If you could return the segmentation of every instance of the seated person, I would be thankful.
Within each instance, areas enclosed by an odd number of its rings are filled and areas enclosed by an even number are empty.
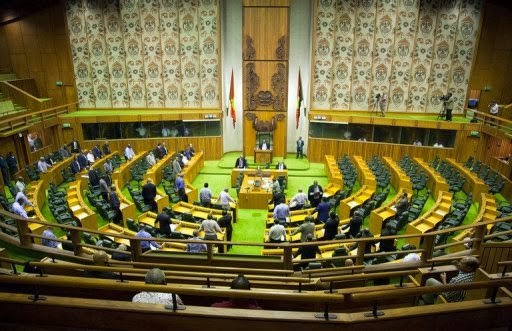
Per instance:
[[[121,261],[131,261],[131,255],[129,254],[125,254],[118,252],[113,252],[111,256],[112,260]],[[128,248],[127,245],[123,244],[120,244],[117,248],[117,250],[125,252],[127,252]]]
[[[379,243],[379,252],[391,251],[395,251],[396,250],[395,245],[395,240],[393,239],[385,239],[385,237],[392,236],[396,235],[396,230],[394,226],[389,222],[387,222],[385,227],[382,231],[380,235],[381,239]]]
[[[162,304],[169,305],[173,305],[174,302],[172,293],[156,292],[148,292],[144,291],[137,294],[132,298],[132,302],[145,303]],[[165,275],[163,271],[157,268],[153,268],[146,273],[145,280],[145,284],[159,285],[166,286],[166,280]],[[178,295],[175,295],[177,305],[184,305],[181,299]]]
[[[315,259],[317,254],[321,254],[320,250],[319,250],[318,246],[312,245],[308,246],[300,246],[296,253],[293,255],[293,259],[300,255],[301,256],[301,260],[311,259]],[[312,233],[308,233],[306,237],[306,241],[304,242],[313,242],[314,237]],[[306,267],[308,263],[303,263],[299,266],[303,268]]]
[[[436,286],[450,284],[468,283],[473,281],[475,273],[479,266],[479,262],[477,258],[470,256],[465,256],[458,263],[459,274],[449,280],[448,284],[446,273],[441,273],[440,276],[441,281],[434,278],[427,279],[425,286]],[[442,293],[448,302],[457,302],[465,300],[466,290],[461,290],[457,291],[445,292]],[[433,293],[434,294],[426,294],[421,296],[420,304],[422,300],[424,304],[432,304],[436,301],[437,294]]]
[[[86,270],[84,273],[86,277],[98,278],[111,279],[117,279],[119,278],[119,274],[109,271]],[[105,267],[107,267],[109,258],[106,252],[104,251],[97,251],[93,254],[92,259],[93,257],[94,266]]]
[[[199,236],[199,232],[201,232],[197,229],[196,228],[193,232],[193,238],[189,239],[191,240],[199,241],[196,243],[188,243],[187,246],[186,251],[188,252],[195,253],[199,253],[206,252],[207,250],[207,245],[203,243],[201,243],[202,239]]]
[[[229,300],[216,303],[212,304],[211,307],[227,308],[231,308],[254,309],[261,309],[257,302],[251,299],[231,298]],[[238,275],[231,283],[230,288],[234,290],[250,290],[250,282],[246,277],[242,275]]]
[[[287,166],[285,165],[283,161],[279,161],[275,168],[275,169],[279,170],[283,170],[287,169]]]

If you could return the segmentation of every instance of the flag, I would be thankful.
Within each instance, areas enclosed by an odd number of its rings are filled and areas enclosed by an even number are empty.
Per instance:
[[[299,67],[298,82],[297,99],[296,118],[296,129],[298,129],[300,116],[300,110],[303,100],[303,95],[301,77],[300,69]]]
[[[234,95],[234,80],[233,69],[232,69],[230,85],[230,92],[229,96],[230,108],[230,115],[233,121],[233,128],[235,128],[236,118],[235,104]]]

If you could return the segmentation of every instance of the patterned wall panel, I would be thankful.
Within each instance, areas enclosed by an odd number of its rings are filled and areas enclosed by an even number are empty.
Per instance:
[[[183,0],[179,9],[180,33],[180,49],[181,71],[184,82],[182,86],[182,102],[185,107],[199,108],[200,104],[199,51],[198,20],[197,14],[198,10],[197,2],[193,0]]]
[[[372,69],[372,85],[369,102],[370,106],[375,106],[375,96],[378,94],[389,94],[391,69],[393,65],[393,47],[395,39],[395,33],[394,29],[396,24],[397,6],[397,0],[387,0],[377,2],[377,10],[376,27]]]
[[[414,47],[414,40],[416,32],[418,15],[420,0],[413,0],[409,1],[400,1],[397,10],[397,18],[395,40],[393,51],[393,61],[392,74],[390,78],[390,85],[388,107],[397,111],[407,111],[407,96],[409,88],[409,83],[411,78],[410,73],[412,61],[412,54]]]
[[[107,56],[109,75],[111,100],[113,108],[125,108],[129,107],[129,98],[127,85],[127,81],[125,76],[126,70],[126,52],[124,46],[122,29],[123,27],[120,15],[119,2],[116,0],[107,0],[103,12],[105,30],[105,38],[107,50]]]
[[[313,83],[312,107],[318,109],[330,109],[333,58],[333,52],[335,32],[335,16],[336,10],[332,0],[320,0],[318,3],[318,14],[316,18],[316,30],[315,37],[316,43],[314,49],[315,59],[314,66]]]
[[[146,99],[148,108],[161,108],[165,106],[164,97],[164,93],[162,76],[161,45],[159,27],[159,0],[145,0],[140,2],[140,13],[142,32],[142,36],[144,67],[146,90]]]
[[[140,24],[140,14],[138,2],[131,0],[121,0],[120,4],[121,16],[123,20],[124,28],[123,32],[125,44],[125,48],[127,52],[126,57],[127,80],[128,84],[130,108],[144,108],[147,106],[146,101],[146,91],[144,72],[144,67],[143,48],[141,36],[142,28]]]
[[[91,77],[90,55],[87,40],[87,35],[85,21],[85,4],[80,0],[76,0],[66,2],[66,11],[69,31],[69,35],[76,83],[78,98],[79,103],[81,107],[95,107],[95,99],[92,80]]]
[[[219,106],[219,93],[218,59],[219,53],[218,49],[217,30],[217,24],[218,8],[217,1],[211,0],[201,0],[201,6],[199,9],[199,32],[200,66],[201,92],[202,108],[210,108]]]
[[[351,79],[353,56],[353,29],[355,25],[355,16],[356,0],[338,0],[336,3],[336,22],[335,26],[336,35],[333,60],[333,71],[332,98],[331,109],[349,109],[350,102]]]
[[[452,68],[452,58],[457,30],[457,26],[460,2],[460,0],[452,0],[450,1],[441,1],[438,13],[438,17],[435,38],[434,51],[432,64],[431,79],[429,85],[427,108],[427,112],[439,112],[442,106],[442,102],[438,98],[447,93],[450,81],[450,72]]]
[[[352,82],[352,86],[351,90],[352,100],[351,108],[355,110],[366,110],[370,107],[369,102],[370,94],[372,62],[372,53],[374,49],[376,6],[376,0],[368,0],[366,1],[361,1],[357,9],[354,44],[355,55],[354,56]]]
[[[462,109],[465,107],[466,89],[469,84],[469,79],[477,34],[480,17],[479,15],[482,8],[482,0],[462,0],[457,29],[457,35],[454,48],[450,83],[449,87],[454,96],[454,109]]]
[[[219,0],[70,0],[67,3],[67,15],[80,107],[147,108],[220,108],[219,49],[219,32],[217,26],[219,14]]]
[[[441,105],[439,97],[450,89],[455,95],[455,112],[462,111],[479,28],[482,0],[336,0],[317,0],[315,4],[316,14],[313,66],[314,77],[312,84],[312,109],[371,110],[376,93],[389,93],[389,111],[439,112]]]
[[[95,98],[95,106],[99,108],[111,107],[109,72],[107,62],[107,57],[106,53],[107,49],[105,41],[105,29],[103,17],[103,8],[104,2],[92,0],[86,0],[85,16],[86,30],[87,33],[88,45],[90,52],[90,60],[92,79]]]
[[[420,10],[418,23],[418,27],[415,40],[416,44],[414,48],[412,61],[413,63],[411,75],[411,81],[409,89],[408,106],[408,111],[417,111],[421,112],[426,110],[428,87],[428,83],[430,79],[435,35],[435,28],[437,25],[437,0],[422,0],[420,6]]]
[[[162,56],[163,81],[165,93],[165,108],[181,107],[181,83],[180,58],[179,54],[180,50],[179,45],[179,31],[178,8],[175,2],[171,1],[162,0],[160,14],[160,30],[162,31],[161,38],[163,57]]]

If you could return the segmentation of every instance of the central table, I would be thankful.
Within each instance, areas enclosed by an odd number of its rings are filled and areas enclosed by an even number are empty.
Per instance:
[[[273,176],[255,176],[245,175],[242,184],[240,188],[239,197],[239,208],[246,209],[268,209],[268,202],[272,197],[272,190],[271,183],[272,185]],[[255,185],[255,181],[260,181],[260,186]]]

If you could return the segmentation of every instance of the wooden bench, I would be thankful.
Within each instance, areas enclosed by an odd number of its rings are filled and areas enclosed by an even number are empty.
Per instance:
[[[69,184],[67,195],[67,201],[69,208],[72,212],[75,217],[79,220],[84,228],[96,230],[98,228],[97,221],[97,216],[88,206],[83,199],[81,193],[81,182],[82,181],[78,180]]]

